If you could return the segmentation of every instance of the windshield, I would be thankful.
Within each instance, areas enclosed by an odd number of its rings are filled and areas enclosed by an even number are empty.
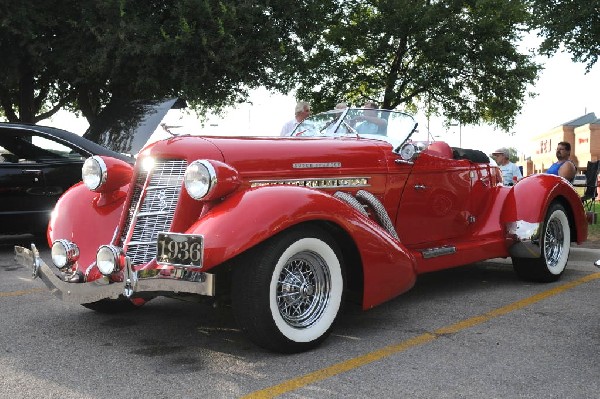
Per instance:
[[[363,108],[363,109],[348,108],[341,110],[333,110],[311,116],[299,124],[290,135],[295,137],[326,136],[332,137],[353,135],[353,136],[378,139],[387,141],[397,146],[405,141],[415,127],[415,122],[411,115],[400,112],[387,110]]]

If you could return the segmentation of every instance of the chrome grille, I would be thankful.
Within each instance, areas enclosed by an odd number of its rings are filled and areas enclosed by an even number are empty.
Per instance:
[[[147,171],[140,171],[137,176],[134,185],[133,189],[133,193],[128,211],[127,217],[125,223],[125,229],[123,229],[118,245],[123,247],[131,224],[135,210],[140,198],[147,175]]]
[[[125,244],[127,254],[133,265],[148,263],[155,257],[157,248],[157,237],[159,232],[170,230],[179,195],[181,191],[185,170],[188,163],[184,160],[156,160],[153,168],[150,173],[140,172],[137,177],[127,218],[126,227],[121,237],[121,242]],[[132,225],[133,229],[129,242],[125,242]],[[144,193],[143,191],[145,181],[148,180]]]

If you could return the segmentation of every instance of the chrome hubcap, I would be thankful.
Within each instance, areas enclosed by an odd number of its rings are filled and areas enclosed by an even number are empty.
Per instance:
[[[327,306],[330,298],[331,278],[328,266],[321,256],[313,252],[305,251],[295,255],[287,261],[279,276],[277,284],[276,300],[280,314],[289,325],[296,328],[304,328],[308,327],[318,320]]]

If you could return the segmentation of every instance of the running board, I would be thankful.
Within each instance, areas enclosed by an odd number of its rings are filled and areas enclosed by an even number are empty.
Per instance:
[[[443,247],[430,248],[419,251],[421,252],[424,259],[427,259],[456,253],[456,247],[452,246],[453,247],[445,246]]]

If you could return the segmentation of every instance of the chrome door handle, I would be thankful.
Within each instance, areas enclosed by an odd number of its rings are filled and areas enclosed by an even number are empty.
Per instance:
[[[416,190],[425,190],[426,188],[426,186],[425,185],[417,184],[414,186],[415,191]]]

